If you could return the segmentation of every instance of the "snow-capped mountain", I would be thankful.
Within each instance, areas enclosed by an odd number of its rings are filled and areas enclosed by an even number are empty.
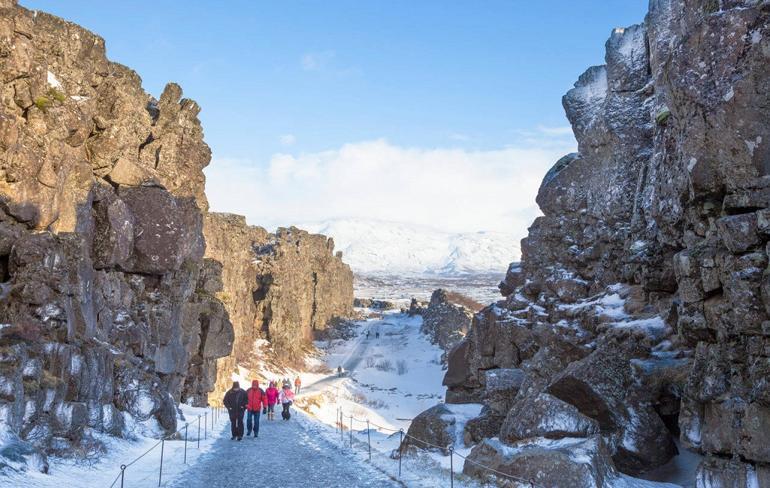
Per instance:
[[[449,233],[418,225],[374,220],[352,219],[337,219],[318,223],[304,224],[301,228],[333,237],[336,250],[343,251],[343,259],[358,274],[425,274],[456,275],[482,273],[504,273],[509,262],[519,259],[518,239],[512,234],[496,232]]]

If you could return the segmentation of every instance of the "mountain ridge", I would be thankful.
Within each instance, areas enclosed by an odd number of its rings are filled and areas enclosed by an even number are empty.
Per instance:
[[[400,222],[355,218],[344,218],[312,223],[302,223],[301,228],[333,237],[337,251],[342,251],[344,260],[358,275],[430,275],[453,276],[484,273],[504,273],[504,263],[518,260],[519,251],[514,234],[494,231],[460,232],[455,233],[434,229],[428,226]]]

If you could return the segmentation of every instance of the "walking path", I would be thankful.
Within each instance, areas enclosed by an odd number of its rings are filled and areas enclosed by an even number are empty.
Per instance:
[[[353,457],[350,453],[327,441],[321,435],[314,435],[295,417],[299,414],[295,413],[290,421],[276,420],[272,422],[262,419],[259,438],[249,437],[239,442],[230,440],[226,434],[216,442],[209,452],[170,485],[175,488],[204,488],[266,486],[286,488],[329,487],[394,487],[402,485],[390,479],[381,472]]]
[[[366,337],[366,329],[361,332],[359,341],[358,339],[356,346],[345,358],[342,362],[342,366],[344,370],[345,376],[340,377],[335,373],[301,388],[301,392],[298,397],[305,395],[311,395],[315,393],[319,393],[328,387],[333,386],[354,371],[360,363],[370,343],[371,339]]]
[[[277,420],[268,422],[265,416],[261,417],[259,438],[245,437],[241,442],[229,440],[229,427],[225,427],[226,432],[202,458],[169,486],[176,488],[211,488],[239,486],[278,486],[282,488],[307,487],[394,487],[403,485],[391,479],[380,471],[361,461],[339,446],[326,440],[323,436],[309,430],[305,422],[297,418],[300,414],[292,408],[293,418],[288,421],[280,421],[280,413],[276,412]],[[369,339],[362,333],[357,345],[343,361],[343,368],[350,373],[358,366],[369,344]],[[300,396],[317,393],[343,379],[334,374],[305,387]]]

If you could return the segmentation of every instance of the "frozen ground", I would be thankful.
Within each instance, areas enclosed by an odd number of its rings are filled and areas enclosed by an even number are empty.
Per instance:
[[[432,292],[438,288],[442,288],[460,293],[486,305],[503,299],[497,287],[505,273],[503,268],[500,273],[480,273],[457,276],[425,275],[401,276],[365,274],[356,274],[354,283],[355,297],[381,299],[394,301],[407,305],[412,297],[425,301],[429,300]]]
[[[145,456],[134,464],[128,467],[125,473],[125,487],[136,488],[157,487],[159,480],[159,470],[161,450],[156,438],[137,434],[136,438],[130,441],[103,435],[98,438],[106,444],[107,452],[90,462],[50,458],[49,474],[30,472],[0,476],[0,487],[28,487],[51,488],[74,487],[109,487],[117,480],[114,486],[120,487],[120,482],[117,478],[121,464],[128,464],[149,450]],[[194,464],[202,455],[210,450],[227,425],[226,419],[223,415],[212,427],[210,410],[181,405],[183,416],[178,422],[179,427],[183,427],[188,421],[187,465],[184,464],[184,437],[164,442],[163,486],[180,474],[190,465]],[[200,442],[198,445],[198,416],[207,412],[210,414],[201,418]],[[204,417],[208,422],[204,425]],[[141,430],[137,425],[137,432]]]

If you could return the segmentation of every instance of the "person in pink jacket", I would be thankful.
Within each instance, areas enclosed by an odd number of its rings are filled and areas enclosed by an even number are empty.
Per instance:
[[[270,382],[269,386],[265,391],[267,403],[267,410],[268,420],[274,420],[274,408],[278,401],[279,397],[279,392],[276,387],[274,382]]]
[[[294,394],[289,384],[285,384],[282,389],[280,393],[280,401],[283,407],[282,414],[282,418],[285,420],[289,420],[291,416],[289,409],[293,402],[294,398]]]

